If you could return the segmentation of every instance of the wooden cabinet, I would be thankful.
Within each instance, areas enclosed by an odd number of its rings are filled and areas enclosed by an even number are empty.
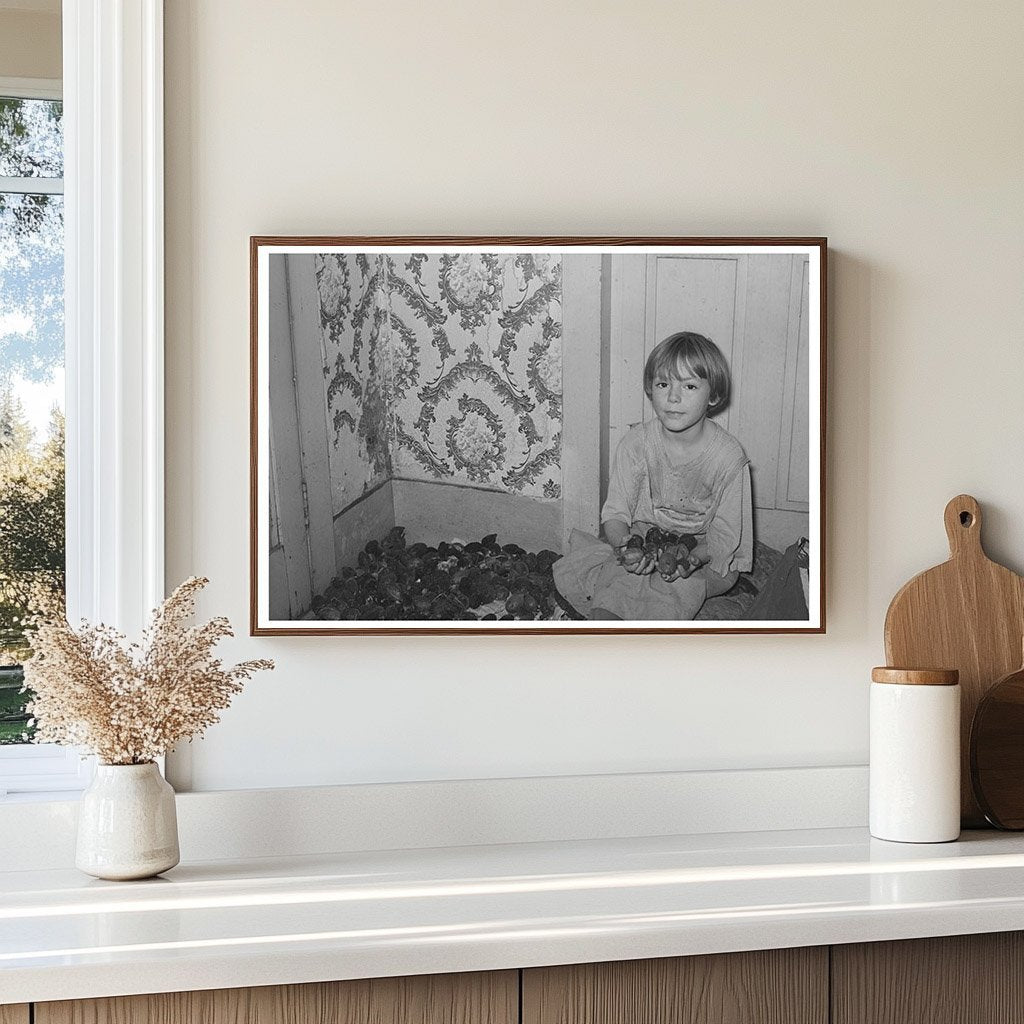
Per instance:
[[[36,1003],[33,1017],[28,1006],[0,1006],[0,1024],[221,1024],[777,1024],[1011,1024],[1024,1021],[1024,932],[734,953],[514,970]]]
[[[34,1024],[518,1024],[518,971],[513,971],[376,979],[371,980],[207,991],[40,1003],[35,1004]],[[11,1019],[10,1024],[27,1024],[27,1017]],[[9,1024],[1,1015],[0,1024]]]
[[[828,949],[817,947],[534,969],[523,971],[522,1024],[755,1024],[824,1024],[828,1019]]]
[[[997,933],[989,934],[832,946],[831,984],[833,1024],[1012,1024],[1024,1021],[1024,933]]]

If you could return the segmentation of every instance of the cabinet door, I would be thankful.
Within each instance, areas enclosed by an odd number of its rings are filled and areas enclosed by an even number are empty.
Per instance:
[[[30,1018],[28,1005],[24,1004],[12,1005],[0,1006],[0,1024],[29,1024]]]
[[[534,969],[523,971],[523,1024],[826,1024],[828,1017],[828,985],[827,948],[817,947]]]
[[[515,971],[444,975],[164,994],[35,1004],[35,1024],[372,1024],[518,1024],[518,977]]]
[[[832,946],[832,1004],[834,1024],[970,1024],[1009,1024],[1024,1020],[1024,933],[997,933],[991,934]]]

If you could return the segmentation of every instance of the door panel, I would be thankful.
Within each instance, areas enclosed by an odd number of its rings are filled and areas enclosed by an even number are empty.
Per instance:
[[[803,397],[808,394],[809,380],[809,328],[808,324],[809,266],[806,259],[794,256],[793,281],[790,309],[790,334],[787,345],[786,362],[787,367],[785,395],[783,401],[783,419],[781,436],[777,508],[798,511],[808,511],[809,505],[809,406]]]
[[[732,391],[730,405],[715,420],[737,437],[750,459],[754,508],[763,513],[757,520],[760,539],[782,548],[807,532],[809,427],[808,262],[803,255],[770,253],[729,256],[651,255],[645,261],[613,256],[609,317],[609,444],[602,469],[606,480],[615,447],[631,426],[652,416],[642,385],[643,367],[650,352],[662,339],[682,329],[705,334],[720,347],[730,364]]]
[[[274,492],[278,535],[285,557],[275,562],[275,577],[271,582],[271,593],[278,595],[287,593],[287,607],[282,607],[279,596],[270,610],[272,618],[296,618],[310,606],[312,594],[304,505],[299,428],[294,386],[295,370],[292,356],[291,329],[284,256],[269,259],[269,409],[271,458],[273,472],[270,484]],[[279,575],[282,567],[286,575],[283,581]]]
[[[822,948],[778,950],[531,969],[523,972],[523,1024],[755,1024],[826,1024],[828,1017],[828,949]]]
[[[784,399],[790,320],[792,261],[788,255],[749,255],[746,282],[744,330],[737,347],[740,355],[734,358],[733,377],[733,415],[730,428],[743,446],[750,460],[755,508],[773,509],[777,507],[777,483],[780,460],[780,439],[784,414]]]
[[[1024,933],[997,933],[989,934],[832,946],[832,1024],[986,1024],[1007,1024],[1024,1020]]]
[[[35,1024],[370,1024],[518,1024],[518,971],[504,971],[220,990],[39,1003],[35,1006]]]
[[[747,257],[721,257],[652,256],[648,258],[649,280],[654,280],[654,294],[649,293],[648,302],[655,315],[646,319],[650,328],[645,339],[644,362],[655,346],[671,334],[684,330],[700,333],[714,341],[726,358],[736,382],[737,328],[742,328]],[[731,408],[718,420],[724,428],[730,429]],[[650,405],[646,404],[644,420],[652,417]]]
[[[288,299],[299,445],[306,499],[306,529],[312,592],[322,594],[337,573],[335,548],[327,418],[326,365],[315,270],[315,256],[307,254],[286,255],[287,267]]]

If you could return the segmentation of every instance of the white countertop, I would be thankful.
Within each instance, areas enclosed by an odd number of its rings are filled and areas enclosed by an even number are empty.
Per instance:
[[[1024,929],[1024,835],[969,831],[956,844],[904,845],[872,841],[863,829],[836,829],[534,843],[181,864],[160,879],[133,883],[100,882],[68,870],[0,872],[0,1004],[66,998],[505,968]]]

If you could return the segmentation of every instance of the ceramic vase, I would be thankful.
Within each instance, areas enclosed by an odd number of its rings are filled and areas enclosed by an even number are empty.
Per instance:
[[[138,765],[97,765],[93,781],[81,798],[75,866],[98,879],[125,880],[152,877],[175,866],[180,860],[174,790],[163,778],[156,764],[152,762]]]

